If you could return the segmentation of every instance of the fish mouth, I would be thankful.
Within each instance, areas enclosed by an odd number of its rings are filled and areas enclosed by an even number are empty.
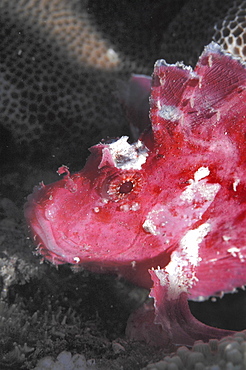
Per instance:
[[[29,225],[29,229],[32,235],[33,239],[37,245],[37,252],[43,256],[46,259],[56,265],[63,264],[67,262],[67,254],[65,259],[64,254],[61,249],[56,242],[52,228],[49,221],[44,218],[43,212],[40,208],[35,199],[35,194],[31,195],[24,207],[24,214],[27,221]]]

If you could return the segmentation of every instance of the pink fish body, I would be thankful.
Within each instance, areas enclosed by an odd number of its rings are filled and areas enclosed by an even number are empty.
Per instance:
[[[93,271],[115,272],[148,289],[152,284],[148,269],[169,266],[179,269],[189,281],[189,293],[191,298],[206,297],[228,291],[246,283],[246,144],[246,68],[238,61],[221,52],[217,44],[210,44],[200,58],[194,71],[180,63],[169,65],[163,60],[157,61],[153,73],[150,103],[150,116],[152,129],[145,132],[136,143],[129,144],[126,136],[110,143],[103,143],[93,146],[85,167],[79,172],[71,175],[65,166],[60,168],[60,173],[65,172],[63,179],[50,185],[40,185],[29,197],[25,209],[25,215],[41,254],[55,264],[66,263],[82,265]]]

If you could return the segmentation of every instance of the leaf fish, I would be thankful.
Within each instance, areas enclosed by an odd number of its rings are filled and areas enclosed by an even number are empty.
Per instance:
[[[102,142],[89,149],[91,153],[83,169],[77,173],[71,175],[66,165],[59,168],[59,173],[66,173],[60,181],[48,185],[40,184],[29,197],[25,207],[25,216],[38,247],[38,252],[54,264],[69,263],[83,266],[93,271],[116,273],[145,288],[151,288],[152,280],[166,281],[171,287],[168,300],[179,297],[173,293],[174,286],[183,286],[190,299],[204,299],[213,295],[220,295],[246,283],[246,147],[246,67],[238,60],[223,52],[217,44],[211,43],[205,48],[194,70],[181,63],[168,64],[162,59],[155,63],[150,94],[150,115],[151,127],[147,128],[136,142],[130,144],[126,136],[110,142]],[[152,287],[152,296],[157,297],[156,290]],[[150,84],[141,82],[148,89]]]

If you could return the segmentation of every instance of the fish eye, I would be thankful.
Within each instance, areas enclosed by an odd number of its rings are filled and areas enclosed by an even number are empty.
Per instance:
[[[108,177],[104,182],[102,189],[102,196],[114,201],[120,201],[121,199],[125,199],[130,196],[132,198],[136,196],[139,192],[141,188],[142,184],[142,177],[140,173],[136,172],[127,171],[125,172],[117,173]]]
[[[126,194],[130,192],[131,192],[132,188],[133,190],[134,185],[132,181],[126,181],[122,183],[119,188],[119,193],[122,194]]]

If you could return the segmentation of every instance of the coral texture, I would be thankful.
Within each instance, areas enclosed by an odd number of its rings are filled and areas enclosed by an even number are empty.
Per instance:
[[[0,2],[1,20],[1,63],[0,78],[2,89],[0,100],[1,118],[2,155],[16,151],[19,155],[33,159],[49,158],[57,163],[67,162],[79,156],[84,156],[89,146],[108,136],[117,136],[126,132],[125,119],[115,94],[118,79],[127,79],[131,73],[150,73],[156,59],[163,57],[172,62],[179,60],[194,64],[204,45],[210,41],[214,32],[213,25],[222,18],[230,5],[230,1],[200,1],[198,6],[197,1],[157,1],[153,7],[153,2],[145,0],[142,8],[128,0],[119,3],[113,0],[106,3],[74,0],[68,2],[53,0],[23,0],[16,2],[12,0],[4,0]],[[203,13],[209,16],[203,22]]]
[[[246,1],[234,1],[232,7],[228,11],[224,19],[216,24],[216,31],[214,35],[214,40],[220,43],[223,47],[223,49],[229,52],[244,61],[246,60],[246,30],[245,32],[246,24]]]

